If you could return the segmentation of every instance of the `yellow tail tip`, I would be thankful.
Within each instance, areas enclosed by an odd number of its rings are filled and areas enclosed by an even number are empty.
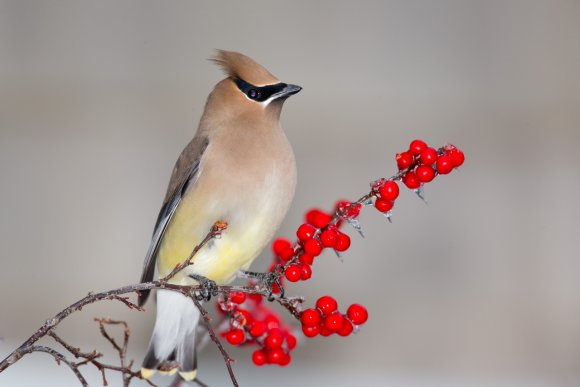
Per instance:
[[[193,370],[195,371],[183,372],[179,372],[180,376],[186,381],[191,381],[195,379],[197,374],[197,370]]]
[[[153,369],[141,368],[140,372],[143,379],[148,379],[155,374],[156,370]]]

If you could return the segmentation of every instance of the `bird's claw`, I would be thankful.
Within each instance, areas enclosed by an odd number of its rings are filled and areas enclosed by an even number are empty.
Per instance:
[[[205,277],[198,275],[192,274],[188,276],[197,281],[201,288],[199,291],[195,292],[195,298],[199,301],[206,301],[206,302],[210,300],[212,296],[216,296],[220,293],[216,282]]]
[[[275,297],[274,296],[274,285],[277,285],[280,291],[279,297],[282,298],[284,297],[284,289],[282,285],[280,280],[280,276],[273,272],[269,272],[263,277],[262,284],[266,289],[268,293],[267,298],[268,301],[274,301]]]
[[[273,301],[277,298],[274,294],[274,284],[278,287],[280,291],[278,297],[283,298],[285,292],[280,280],[283,266],[279,264],[272,269],[272,271],[263,273],[255,272],[242,271],[241,276],[245,278],[253,278],[259,280],[261,285],[266,289],[267,293],[267,301]]]

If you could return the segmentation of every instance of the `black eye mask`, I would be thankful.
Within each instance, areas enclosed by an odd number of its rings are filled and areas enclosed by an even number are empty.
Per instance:
[[[278,93],[285,89],[288,85],[284,83],[279,83],[272,85],[263,86],[261,87],[255,86],[243,80],[238,78],[233,79],[239,90],[243,92],[247,97],[258,102],[262,102],[267,100],[273,95]]]

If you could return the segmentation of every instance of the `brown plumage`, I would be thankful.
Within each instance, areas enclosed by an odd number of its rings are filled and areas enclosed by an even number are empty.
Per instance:
[[[229,77],[242,79],[254,85],[261,86],[280,82],[278,79],[262,66],[247,56],[237,52],[221,50],[217,50],[216,55],[209,59],[220,66]]]

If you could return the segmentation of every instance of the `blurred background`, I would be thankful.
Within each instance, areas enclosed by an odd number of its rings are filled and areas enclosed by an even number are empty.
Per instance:
[[[286,288],[292,294],[305,295],[310,305],[322,294],[334,294],[343,308],[356,301],[367,305],[371,319],[357,336],[314,339],[301,344],[288,368],[252,366],[249,349],[233,352],[241,385],[430,386],[580,386],[580,172],[580,2],[576,1],[267,1],[56,1],[0,0],[0,355],[2,359],[48,318],[86,293],[136,283],[174,161],[195,130],[207,95],[223,75],[207,59],[216,47],[246,52],[285,81],[302,85],[305,89],[286,103],[281,121],[297,155],[299,177],[296,198],[279,235],[292,236],[309,206],[330,209],[338,198],[355,198],[367,191],[369,181],[395,172],[394,154],[405,149],[413,138],[421,138],[436,147],[450,141],[463,149],[468,157],[460,172],[442,177],[426,187],[427,206],[406,190],[397,202],[392,225],[370,207],[362,216],[366,239],[353,236],[353,246],[342,263],[328,252],[315,263],[313,280]],[[153,303],[145,315],[110,302],[88,307],[62,324],[58,331],[67,340],[85,350],[108,350],[92,318],[104,316],[127,320],[132,328],[130,356],[140,362],[154,322]],[[1,386],[79,385],[71,372],[42,353],[27,357],[0,375]],[[229,379],[215,347],[209,345],[201,355],[200,379],[213,386],[228,386]],[[271,257],[268,251],[252,267],[264,271]],[[100,385],[99,373],[86,369],[92,385]],[[120,385],[119,375],[109,374],[110,385]]]

